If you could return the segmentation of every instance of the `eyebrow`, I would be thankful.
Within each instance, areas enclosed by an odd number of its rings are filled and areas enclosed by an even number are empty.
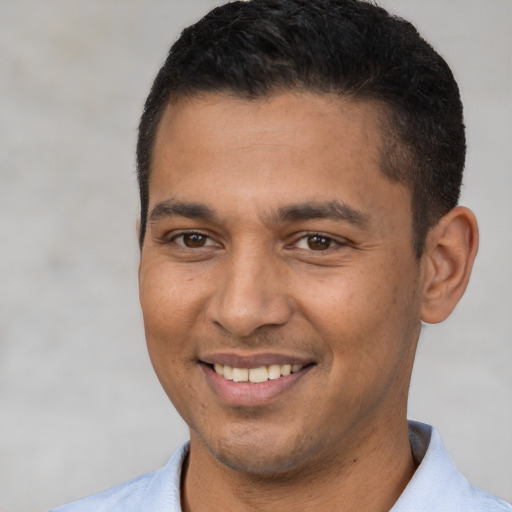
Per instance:
[[[207,206],[201,203],[177,202],[171,198],[160,202],[155,205],[151,211],[148,219],[152,222],[158,221],[163,218],[178,216],[187,218],[211,221],[217,218],[215,212]]]
[[[353,208],[340,201],[334,200],[327,202],[316,202],[314,201],[289,205],[278,208],[276,212],[270,216],[271,222],[275,223],[304,221],[314,219],[323,219],[347,222],[356,226],[365,227],[369,224],[370,216],[362,211]],[[150,222],[155,222],[161,219],[175,216],[208,221],[213,221],[219,218],[213,209],[202,203],[176,201],[172,198],[160,202],[155,205],[151,211],[149,217]]]
[[[276,222],[297,221],[301,221],[313,219],[324,219],[347,222],[356,226],[365,227],[370,223],[370,216],[362,211],[353,208],[340,201],[334,200],[327,202],[309,202],[285,206],[278,209],[275,220]]]

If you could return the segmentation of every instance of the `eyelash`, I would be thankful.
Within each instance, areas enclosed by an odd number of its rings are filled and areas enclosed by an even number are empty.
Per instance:
[[[295,239],[293,243],[287,246],[287,248],[296,248],[300,250],[316,252],[325,252],[334,247],[346,246],[349,242],[337,240],[333,237],[320,232],[308,232]],[[173,243],[182,248],[194,250],[217,245],[210,235],[206,233],[198,231],[182,231],[163,241],[163,243]],[[201,246],[201,240],[197,241],[200,243],[195,247],[186,245],[184,239],[187,235],[192,237],[195,236],[199,237],[204,242]],[[316,238],[319,244],[327,245],[327,247],[312,248],[310,244]],[[299,247],[300,242],[307,244],[307,247]],[[177,242],[181,237],[182,243]]]
[[[338,240],[332,236],[325,234],[321,232],[309,232],[299,237],[292,245],[297,248],[301,250],[316,252],[325,252],[331,249],[348,245],[348,242]],[[315,238],[319,239],[320,244],[327,244],[327,247],[314,249],[308,244]],[[307,247],[299,247],[300,242],[307,244]]]
[[[205,233],[198,231],[182,231],[172,236],[163,242],[166,243],[173,243],[185,249],[200,249],[204,247],[208,247],[215,244],[211,236]],[[184,239],[187,235],[192,237],[193,236],[202,237],[206,243],[197,247],[192,247],[188,246],[184,243]],[[181,238],[183,243],[176,242]],[[208,243],[208,241],[212,242],[214,243]]]

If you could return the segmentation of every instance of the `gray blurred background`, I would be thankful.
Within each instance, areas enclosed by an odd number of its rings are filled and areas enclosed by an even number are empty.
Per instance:
[[[37,512],[100,490],[161,466],[188,433],[160,388],[147,357],[138,302],[136,276],[138,254],[135,231],[138,204],[133,159],[138,118],[152,79],[179,31],[219,2],[210,0],[44,0],[0,0],[0,512]],[[481,221],[481,249],[469,289],[459,308],[444,325],[425,327],[413,377],[409,417],[436,425],[460,468],[476,484],[510,501],[512,494],[512,218],[512,0],[382,0],[382,5],[414,22],[423,34],[448,59],[460,84],[466,108],[469,148],[463,203],[472,207]]]

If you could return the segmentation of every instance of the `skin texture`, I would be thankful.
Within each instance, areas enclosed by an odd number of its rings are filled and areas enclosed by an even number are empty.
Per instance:
[[[327,97],[286,93],[262,100],[248,101],[218,94],[187,99],[169,106],[161,121],[154,150],[150,192],[150,217],[139,270],[140,296],[150,357],[162,386],[191,429],[191,449],[182,485],[182,509],[193,510],[390,510],[415,470],[409,447],[406,418],[407,394],[421,320],[439,322],[450,313],[465,289],[477,243],[476,221],[469,210],[456,208],[429,233],[424,256],[418,260],[413,253],[411,200],[408,189],[387,179],[380,170],[381,134],[377,108],[372,104],[334,100]],[[255,367],[274,362],[299,362],[307,366],[285,387],[259,393],[252,383],[225,388],[206,363],[228,361],[235,366]]]

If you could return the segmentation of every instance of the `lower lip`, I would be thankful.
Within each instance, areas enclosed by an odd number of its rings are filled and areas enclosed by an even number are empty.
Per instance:
[[[239,382],[228,380],[217,374],[210,366],[203,364],[199,364],[202,370],[210,387],[225,403],[235,406],[255,406],[267,404],[278,398],[297,384],[312,368],[312,366],[307,366],[295,373],[275,379],[266,381],[261,383]]]

